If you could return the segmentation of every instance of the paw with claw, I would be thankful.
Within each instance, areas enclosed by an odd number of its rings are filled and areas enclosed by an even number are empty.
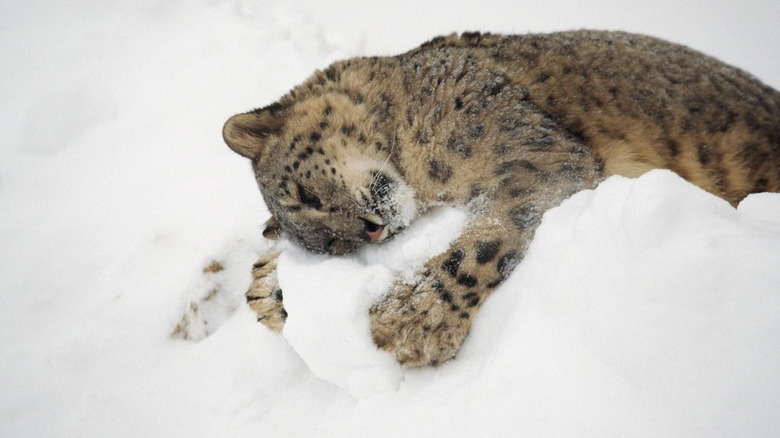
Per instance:
[[[257,320],[265,325],[274,331],[280,332],[285,322],[287,314],[283,306],[283,302],[282,291],[278,284],[276,276],[276,264],[279,253],[273,253],[261,257],[253,266],[252,273],[253,281],[250,286],[245,295],[248,305],[257,314]]]

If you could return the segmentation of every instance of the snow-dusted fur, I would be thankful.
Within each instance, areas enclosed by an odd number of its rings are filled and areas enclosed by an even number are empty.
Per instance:
[[[780,191],[780,94],[743,72],[690,49],[653,38],[617,32],[578,31],[565,33],[506,36],[472,33],[437,38],[408,53],[394,57],[349,59],[320,71],[272,105],[233,117],[224,125],[224,139],[233,150],[251,159],[263,197],[273,216],[268,232],[279,229],[309,250],[340,255],[393,236],[417,214],[439,204],[468,206],[474,217],[447,251],[428,260],[412,282],[399,280],[370,311],[374,342],[408,366],[436,364],[454,357],[467,334],[477,309],[522,259],[544,213],[578,191],[595,187],[604,177],[617,174],[634,178],[652,169],[667,168],[735,205],[751,192]],[[261,320],[278,330],[283,325],[281,290],[264,275],[258,275],[246,298]],[[267,260],[256,268],[271,273]]]

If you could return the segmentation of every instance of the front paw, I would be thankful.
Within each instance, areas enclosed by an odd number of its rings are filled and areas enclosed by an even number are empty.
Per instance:
[[[473,308],[460,306],[454,303],[453,294],[444,287],[443,283],[435,279],[427,278],[417,285],[397,283],[386,299],[371,308],[370,312],[372,336],[375,344],[380,348],[394,354],[398,362],[407,366],[437,365],[454,357],[468,333],[472,317]]]
[[[247,303],[252,310],[256,313],[258,321],[262,323],[274,331],[280,332],[284,325],[287,315],[282,302],[282,292],[278,284],[276,276],[276,260],[279,253],[273,253],[265,256],[258,260],[253,266],[252,275],[254,280],[245,294]]]

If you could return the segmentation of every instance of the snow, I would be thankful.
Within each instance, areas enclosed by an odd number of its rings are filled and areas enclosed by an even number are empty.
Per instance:
[[[259,234],[267,215],[246,162],[221,143],[221,125],[231,114],[270,103],[317,68],[346,56],[398,53],[440,33],[473,29],[514,32],[603,27],[650,33],[693,46],[748,70],[775,88],[780,88],[778,2],[587,2],[398,2],[282,3],[242,0],[100,2],[84,1],[5,2],[0,7],[0,61],[5,68],[0,83],[0,394],[0,436],[322,436],[778,436],[780,428],[780,218],[780,194],[751,195],[737,209],[662,170],[635,179],[611,178],[593,191],[579,193],[546,215],[525,260],[484,305],[458,358],[437,368],[405,370],[371,345],[365,308],[399,275],[411,275],[418,263],[447,243],[466,219],[462,211],[441,209],[389,243],[343,258],[320,257],[288,246],[278,271],[290,317],[283,337],[259,326],[241,300],[253,261],[271,246]],[[189,339],[169,335],[184,323]],[[203,272],[215,260],[224,270]]]
[[[402,238],[393,240],[384,245],[364,248],[357,255],[336,258],[308,253],[301,248],[286,244],[278,263],[278,279],[285,292],[284,304],[289,315],[283,331],[285,337],[315,375],[335,384],[357,398],[363,398],[379,392],[397,389],[404,374],[394,357],[375,348],[370,335],[370,324],[367,309],[390,289],[394,279],[399,277],[411,281],[416,270],[430,258],[445,251],[468,221],[466,212],[455,209],[439,209],[419,219],[404,233]]]

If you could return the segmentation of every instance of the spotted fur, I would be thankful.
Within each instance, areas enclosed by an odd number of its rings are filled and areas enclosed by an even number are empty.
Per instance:
[[[780,94],[742,71],[684,47],[648,37],[616,32],[579,31],[540,35],[507,36],[473,33],[436,38],[405,54],[392,57],[356,58],[336,63],[314,75],[272,105],[230,118],[222,132],[229,147],[251,160],[263,198],[273,216],[266,231],[271,238],[281,232],[314,252],[341,254],[388,239],[431,206],[445,204],[470,207],[474,218],[448,250],[425,263],[415,284],[398,281],[383,300],[370,309],[373,338],[377,346],[394,354],[399,362],[412,366],[436,364],[454,357],[467,334],[477,309],[522,259],[544,212],[579,190],[593,188],[608,175],[635,177],[653,168],[666,168],[734,204],[755,191],[780,191]],[[280,329],[284,315],[268,259],[256,270],[255,282],[246,297],[261,320]]]

